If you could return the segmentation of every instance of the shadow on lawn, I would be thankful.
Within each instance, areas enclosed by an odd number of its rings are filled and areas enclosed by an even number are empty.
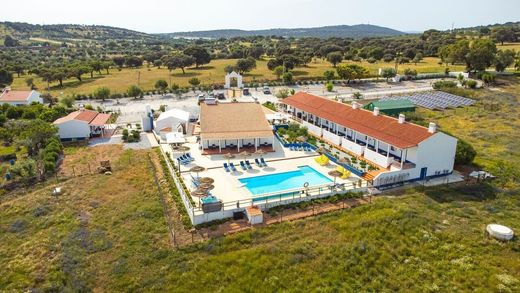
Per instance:
[[[447,186],[447,185],[432,187],[428,187],[423,190],[424,194],[434,200],[440,203],[444,203],[458,201],[481,201],[492,200],[496,198],[496,189],[492,185],[485,183],[480,184],[466,185]]]

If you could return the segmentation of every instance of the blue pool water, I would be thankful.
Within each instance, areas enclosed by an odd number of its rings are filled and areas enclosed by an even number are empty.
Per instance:
[[[244,184],[247,189],[254,195],[283,191],[303,187],[304,183],[308,182],[310,187],[329,183],[333,181],[324,175],[320,173],[311,167],[307,166],[299,166],[298,170],[261,176],[251,177],[239,179],[240,182]]]

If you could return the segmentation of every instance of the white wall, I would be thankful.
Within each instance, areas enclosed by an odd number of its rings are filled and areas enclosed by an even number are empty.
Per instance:
[[[341,143],[341,138],[335,134],[326,130],[323,130],[323,138],[337,145],[340,145]]]
[[[28,99],[28,104],[29,104],[34,102],[42,104],[43,103],[43,99],[40,97],[40,93],[36,91],[33,90],[30,95]]]
[[[427,176],[435,175],[436,170],[437,171],[449,170],[447,171],[452,173],[454,164],[457,142],[458,139],[437,131],[434,135],[420,143],[419,142],[417,153],[417,160],[416,164],[417,168],[427,167]]]
[[[61,139],[82,138],[90,138],[90,127],[87,122],[75,120],[71,120],[56,125],[60,131],[58,133]]]

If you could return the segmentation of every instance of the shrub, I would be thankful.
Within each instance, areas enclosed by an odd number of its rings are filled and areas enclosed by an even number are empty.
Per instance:
[[[438,81],[434,83],[433,84],[433,88],[439,90],[439,89],[448,88],[455,88],[457,87],[457,83],[453,81],[443,80],[439,81]]]
[[[466,82],[466,86],[472,89],[475,89],[477,85],[477,82],[474,80],[467,80]]]
[[[457,164],[471,164],[473,161],[477,153],[476,152],[472,145],[465,141],[466,140],[459,139],[458,143],[457,144],[455,162]]]

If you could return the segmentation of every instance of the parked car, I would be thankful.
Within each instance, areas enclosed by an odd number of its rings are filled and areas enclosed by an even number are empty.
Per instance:
[[[216,98],[214,93],[210,93],[206,99],[215,99]]]
[[[271,94],[271,92],[268,86],[264,86],[263,89],[263,93],[266,94]]]
[[[203,94],[199,94],[198,97],[198,101],[200,102],[205,100],[205,95]]]
[[[243,95],[245,96],[249,96],[250,94],[250,93],[249,89],[245,88],[244,90],[243,88]]]
[[[217,99],[221,100],[225,100],[226,99],[224,93],[218,93],[217,95]]]

